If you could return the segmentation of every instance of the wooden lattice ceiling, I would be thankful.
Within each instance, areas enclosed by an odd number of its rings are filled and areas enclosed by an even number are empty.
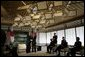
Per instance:
[[[1,20],[2,25],[3,23],[10,24],[10,23],[13,24],[14,22],[14,18],[18,15],[16,14],[20,14],[22,16],[30,16],[28,15],[32,14],[32,9],[30,13],[27,11],[27,8],[25,9],[18,10],[19,6],[20,7],[26,6],[30,4],[34,7],[35,6],[39,7],[38,8],[38,13],[44,12],[44,16],[46,21],[44,22],[46,23],[42,24],[42,28],[43,26],[45,28],[46,26],[46,28],[57,24],[58,23],[67,21],[74,17],[74,18],[78,16],[84,15],[84,2],[82,1],[71,1],[71,3],[68,1],[23,1],[25,4],[22,3],[22,1],[1,1],[1,7],[2,5],[1,12],[1,17],[3,17]],[[41,22],[41,18],[40,18],[36,20],[35,19],[31,19],[33,23],[34,20],[34,22],[37,21],[37,24],[43,23]],[[49,11],[49,8],[50,4],[54,4],[53,5],[52,11]],[[59,14],[63,16],[58,16],[57,14],[56,14],[58,11],[59,13]],[[67,9],[67,4],[70,3],[69,5],[70,5]],[[61,10],[63,13],[63,15],[62,14],[61,12],[60,14]],[[74,16],[69,16],[69,15],[73,15]],[[9,22],[10,19],[12,22]],[[3,13],[5,12],[8,14]],[[4,12],[3,10],[4,8]],[[7,18],[6,16],[7,14]]]

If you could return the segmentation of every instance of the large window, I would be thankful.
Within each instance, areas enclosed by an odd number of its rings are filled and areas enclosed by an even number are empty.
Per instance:
[[[77,36],[78,37],[80,38],[80,42],[81,40],[83,47],[84,45],[84,26],[80,27],[78,27],[76,28]]]
[[[51,38],[53,38],[55,32],[56,34],[56,31],[55,31],[49,33],[51,33]]]
[[[39,33],[35,34],[37,35],[36,39],[36,43],[39,43]]]
[[[39,40],[38,38],[40,44],[41,43],[50,43],[50,39],[52,39],[54,35],[55,32],[58,37],[57,41],[59,41],[56,43],[61,44],[62,37],[64,36],[65,37],[66,34],[66,40],[68,43],[68,45],[74,45],[74,44],[76,40],[76,36],[77,34],[77,37],[80,37],[80,42],[81,40],[83,47],[84,45],[84,26],[80,27],[77,27],[76,29],[76,33],[75,35],[75,28],[66,29],[65,31],[65,35],[64,34],[64,30],[55,31],[51,32],[43,33],[39,33]]]
[[[57,38],[57,44],[61,44],[62,37],[64,36],[64,30],[59,30],[61,31],[57,31],[58,40]]]
[[[49,32],[47,32],[47,43],[50,43],[51,35],[51,33]]]
[[[75,41],[76,41],[75,32],[75,28],[70,28],[72,29],[68,29],[64,30],[66,31],[66,39],[68,43],[68,45],[74,45]]]
[[[50,39],[52,39],[54,35],[55,32],[56,34],[56,31],[52,31],[54,32],[47,32],[47,43],[50,43]]]
[[[39,43],[46,43],[46,33],[39,33]]]

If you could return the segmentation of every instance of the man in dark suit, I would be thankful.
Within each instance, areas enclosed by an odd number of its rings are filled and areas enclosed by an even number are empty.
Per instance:
[[[76,41],[73,48],[72,48],[70,53],[71,53],[72,56],[75,56],[76,52],[76,51],[80,51],[82,48],[82,44],[80,40],[79,42],[80,38],[78,37],[76,37]]]
[[[31,48],[31,44],[30,46],[31,40],[30,41],[31,38],[30,33],[28,34],[27,32],[27,36],[26,45],[26,53],[29,53]]]
[[[56,45],[57,43],[57,37],[56,33],[54,33],[53,40]]]
[[[0,44],[0,56],[3,56],[4,55],[3,50],[4,45],[6,41],[6,36],[5,32],[1,29],[1,33]]]
[[[36,52],[36,36],[37,38],[36,33],[34,33],[34,36],[32,38],[32,52]]]
[[[55,46],[53,39],[50,39],[51,41],[49,46],[47,46],[47,53],[51,53],[52,48]],[[49,50],[50,50],[50,51],[49,52]]]
[[[61,45],[60,45],[56,48],[55,53],[57,51],[59,52],[58,56],[59,54],[60,56],[60,50],[67,47],[68,46],[67,42],[63,36],[62,38]]]

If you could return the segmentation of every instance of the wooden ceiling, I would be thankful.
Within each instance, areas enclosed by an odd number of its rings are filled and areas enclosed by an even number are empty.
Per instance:
[[[47,15],[45,17],[46,19],[46,23],[44,23],[43,26],[44,28],[53,27],[51,26],[56,26],[56,24],[68,21],[68,22],[72,19],[73,20],[77,20],[73,18],[80,16],[84,16],[84,2],[82,1],[71,1],[71,4],[68,4],[70,5],[67,9],[67,4],[70,2],[68,1],[63,1],[62,0],[62,5],[61,5],[58,4],[61,4],[61,2],[57,1],[23,1],[26,5],[23,4],[22,1],[1,1],[1,24],[11,24],[11,26],[14,22],[14,18],[18,15],[16,14],[20,14],[22,16],[29,16],[30,13],[27,12],[27,9],[19,10],[17,9],[20,7],[25,6],[31,4],[34,6],[35,4],[38,8],[38,12],[44,12],[44,15]],[[54,13],[57,13],[55,12],[59,11],[62,10],[63,14],[63,16],[59,16],[53,17]],[[53,11],[50,11],[48,10],[50,3],[53,3],[54,7],[53,6]],[[48,21],[50,23],[46,24]],[[46,5],[42,3],[45,3],[46,2]],[[74,16],[69,16],[69,15],[73,15]],[[58,5],[60,5],[59,6],[55,6]],[[39,21],[41,20],[40,18]]]

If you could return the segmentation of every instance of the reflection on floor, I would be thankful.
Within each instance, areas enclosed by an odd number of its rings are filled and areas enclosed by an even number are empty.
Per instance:
[[[57,54],[56,53],[52,53],[50,54],[43,51],[40,51],[27,53],[24,51],[22,51],[18,53],[18,56],[57,56]],[[60,56],[65,56],[67,55],[64,55],[62,52]],[[75,56],[79,56],[81,55],[77,55]]]
[[[50,54],[43,51],[39,51],[35,52],[28,53],[24,52],[20,52],[19,51],[18,56],[56,56],[56,54]]]

